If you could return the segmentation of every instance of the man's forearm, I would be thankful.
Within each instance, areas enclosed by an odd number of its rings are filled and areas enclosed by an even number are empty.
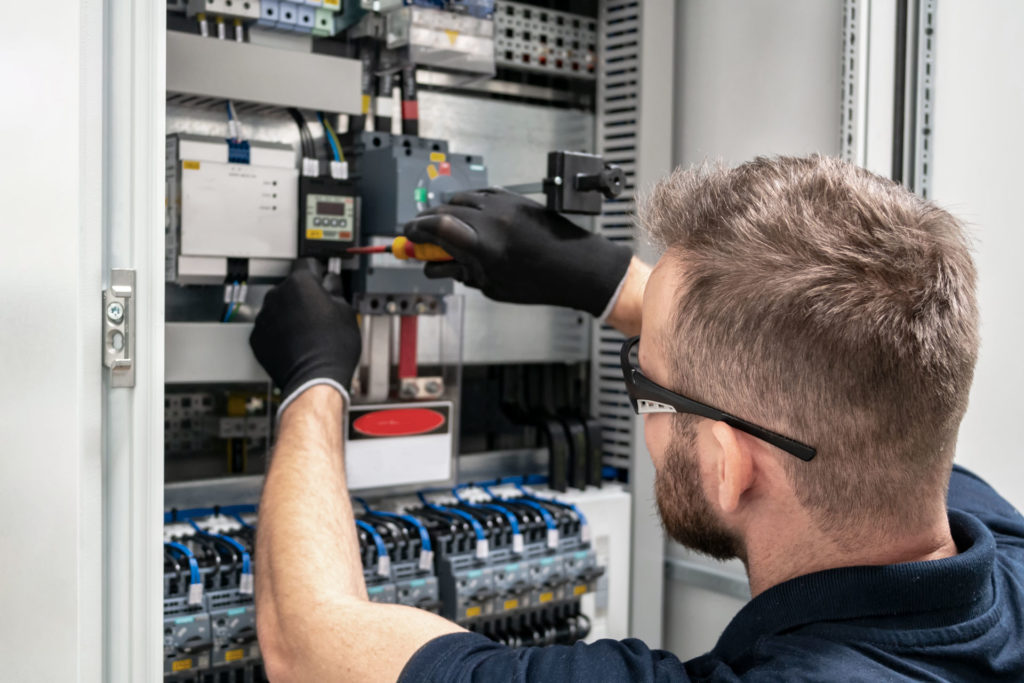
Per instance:
[[[302,625],[320,610],[345,598],[366,598],[356,528],[347,490],[342,452],[342,421],[343,399],[335,389],[324,386],[309,389],[299,396],[282,416],[278,441],[260,502],[256,567],[256,597],[260,620],[261,642],[272,648],[276,645],[291,653],[301,653],[313,644],[306,641],[312,634]]]
[[[268,673],[274,681],[357,681],[361,683],[396,680],[407,661],[423,644],[440,635],[462,631],[457,625],[429,612],[407,606],[375,603],[367,599],[355,521],[346,485],[342,441],[342,400],[338,391],[322,385],[302,392],[284,413],[259,509],[256,579],[257,627]]]
[[[627,336],[640,335],[643,297],[646,284],[652,270],[650,266],[634,256],[631,261],[617,299],[606,319],[607,324],[611,325]]]

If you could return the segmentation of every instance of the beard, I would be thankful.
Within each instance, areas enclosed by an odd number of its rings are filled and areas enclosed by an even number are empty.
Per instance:
[[[726,560],[745,556],[745,548],[739,536],[728,529],[716,514],[704,491],[696,455],[696,437],[695,420],[686,420],[681,416],[677,416],[673,429],[675,436],[666,453],[662,468],[656,472],[655,485],[655,496],[663,528],[668,536],[685,547],[718,560]]]

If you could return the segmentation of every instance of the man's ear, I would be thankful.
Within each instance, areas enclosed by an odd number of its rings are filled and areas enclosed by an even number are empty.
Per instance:
[[[753,452],[749,444],[738,431],[723,422],[719,421],[712,424],[711,433],[717,444],[719,452],[715,484],[719,507],[725,513],[735,512],[743,495],[753,484],[754,475]]]

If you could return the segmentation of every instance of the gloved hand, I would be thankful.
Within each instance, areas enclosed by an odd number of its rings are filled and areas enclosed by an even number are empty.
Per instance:
[[[404,233],[412,242],[437,244],[451,254],[455,261],[427,263],[424,273],[430,278],[451,277],[479,289],[491,299],[503,302],[567,306],[599,316],[605,311],[624,278],[632,256],[631,250],[577,226],[563,216],[525,197],[497,188],[459,193],[448,204],[428,210],[405,225]]]
[[[333,296],[326,287],[336,287],[337,278],[329,273],[325,278],[320,264],[313,259],[300,259],[287,279],[267,293],[250,337],[250,344],[257,359],[285,396],[278,411],[278,418],[297,396],[312,386],[326,384],[338,389],[346,399],[361,353],[361,336],[354,309],[340,296]]]

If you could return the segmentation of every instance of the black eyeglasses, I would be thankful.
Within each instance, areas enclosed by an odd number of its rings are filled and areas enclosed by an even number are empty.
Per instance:
[[[637,336],[625,341],[621,350],[621,365],[627,389],[633,409],[637,415],[653,413],[683,413],[696,415],[717,421],[721,421],[736,429],[740,430],[783,450],[804,461],[809,461],[815,457],[816,449],[724,412],[676,393],[657,384],[643,375],[640,369],[631,361],[631,354],[641,338]]]

